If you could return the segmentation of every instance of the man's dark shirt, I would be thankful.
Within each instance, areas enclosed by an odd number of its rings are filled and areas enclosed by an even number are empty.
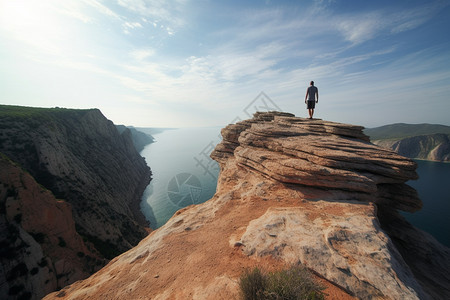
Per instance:
[[[317,87],[313,86],[309,86],[311,87],[308,87],[308,101],[314,101],[316,100],[315,96],[318,90]]]

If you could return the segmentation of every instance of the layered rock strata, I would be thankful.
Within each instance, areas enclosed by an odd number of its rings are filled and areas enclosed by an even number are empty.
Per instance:
[[[133,144],[130,131],[126,129],[120,134],[112,122],[105,118],[99,110],[95,109],[80,110],[55,108],[51,109],[25,107],[1,106],[0,115],[0,151],[7,155],[10,159],[19,164],[35,178],[37,182],[47,188],[59,199],[63,199],[71,204],[77,231],[92,243],[103,256],[109,259],[131,248],[147,235],[147,223],[139,208],[142,194],[150,180],[151,172],[145,161],[136,150]]]
[[[317,120],[298,119],[289,113],[256,113],[253,119],[230,125],[222,130],[223,140],[210,155],[220,163],[221,169],[215,196],[205,203],[180,210],[168,223],[152,233],[136,247],[117,258],[87,280],[78,282],[45,298],[50,299],[148,298],[155,299],[238,299],[238,277],[246,269],[258,265],[274,269],[299,261],[319,275],[347,292],[347,296],[333,294],[331,287],[326,291],[331,299],[355,296],[362,299],[446,299],[450,297],[450,250],[440,244],[432,237],[414,228],[398,215],[397,210],[415,211],[421,208],[421,202],[414,190],[406,185],[406,181],[417,177],[414,162],[393,152],[373,145],[362,132],[362,127]]]
[[[220,164],[233,157],[239,165],[247,167],[268,177],[284,183],[290,183],[320,188],[345,190],[353,193],[354,197],[364,200],[371,200],[403,210],[413,212],[419,210],[422,204],[415,190],[404,184],[408,180],[417,179],[416,168],[416,163],[396,154],[392,151],[386,150],[369,143],[369,139],[362,131],[363,127],[316,120],[303,119],[285,115],[273,114],[271,122],[261,122],[260,114],[256,114],[255,118],[227,126],[222,130],[223,142],[217,146],[212,155]]]

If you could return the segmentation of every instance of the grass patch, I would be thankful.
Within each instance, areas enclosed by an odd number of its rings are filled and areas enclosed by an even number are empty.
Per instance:
[[[321,299],[325,299],[325,294],[323,293],[324,287],[316,283],[308,270],[299,263],[288,268],[273,272],[266,272],[256,267],[252,270],[247,270],[241,275],[239,283],[242,299],[247,300],[291,300],[302,299],[306,300]]]
[[[49,120],[53,115],[58,114],[64,114],[66,115],[72,113],[83,113],[94,109],[70,109],[56,107],[52,108],[30,107],[24,106],[0,105],[0,117],[6,117],[23,118],[21,119],[30,118],[37,118],[43,120]]]

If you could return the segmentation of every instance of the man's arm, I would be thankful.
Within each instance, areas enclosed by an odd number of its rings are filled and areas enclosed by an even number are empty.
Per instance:
[[[318,88],[316,88],[316,103],[318,103],[319,97]]]
[[[305,104],[307,102],[308,90],[307,88],[305,98]]]

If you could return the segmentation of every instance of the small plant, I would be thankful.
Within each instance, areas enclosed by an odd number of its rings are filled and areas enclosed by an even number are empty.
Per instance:
[[[297,264],[285,269],[275,272],[266,273],[256,268],[250,271],[246,270],[240,278],[240,287],[243,300],[291,300],[303,299],[307,300],[324,299],[323,287],[316,283],[309,272],[304,266]]]
[[[251,300],[264,299],[263,296],[267,288],[267,276],[261,272],[259,268],[256,267],[252,270],[247,270],[241,275],[239,284],[243,297],[243,299],[247,300]]]

